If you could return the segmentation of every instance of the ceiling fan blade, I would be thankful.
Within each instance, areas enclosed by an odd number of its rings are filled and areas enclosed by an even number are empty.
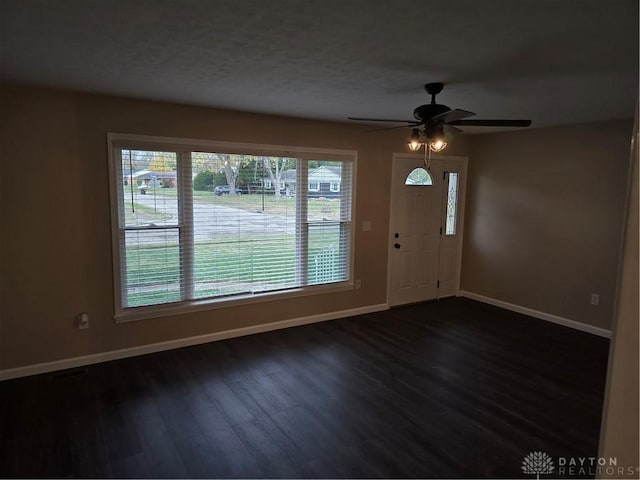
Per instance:
[[[432,117],[432,120],[438,121],[442,121],[444,123],[448,123],[472,116],[476,115],[475,113],[459,109],[454,109],[448,111]]]
[[[361,133],[367,133],[380,131],[397,129],[408,128],[415,128],[422,124],[419,123],[415,125],[405,125],[389,127],[384,127],[366,130]]]
[[[408,120],[388,119],[370,118],[352,117],[348,117],[349,120],[360,121],[386,122],[391,122],[412,123],[416,123],[416,121],[414,120]]]
[[[463,133],[463,130],[460,129],[450,125],[451,124],[445,124],[444,126],[443,124],[444,131],[446,136],[452,136],[457,135]]]
[[[532,121],[530,120],[520,120],[498,119],[489,119],[485,120],[479,119],[477,120],[459,120],[448,123],[448,125],[467,126],[480,126],[503,127],[527,127],[531,125]]]

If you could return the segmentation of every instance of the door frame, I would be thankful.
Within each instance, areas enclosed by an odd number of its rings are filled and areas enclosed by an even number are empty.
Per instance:
[[[455,292],[454,296],[460,296],[461,290],[461,275],[463,243],[464,238],[466,191],[467,185],[468,157],[464,156],[459,156],[436,154],[432,154],[430,159],[435,160],[444,161],[444,171],[454,171],[459,173],[457,214],[457,230],[459,237],[459,243],[455,263]],[[390,177],[390,186],[388,232],[387,265],[387,292],[386,299],[387,305],[390,305],[391,283],[391,278],[393,239],[392,217],[393,213],[391,202],[393,183],[393,174]],[[424,161],[424,153],[416,154],[394,152],[392,156],[392,162],[405,160],[412,161]],[[443,219],[441,219],[441,224],[444,229]],[[438,295],[436,299],[442,298]],[[440,262],[438,258],[438,268]]]

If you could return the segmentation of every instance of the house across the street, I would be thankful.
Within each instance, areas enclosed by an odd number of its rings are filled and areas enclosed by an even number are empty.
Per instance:
[[[341,183],[342,179],[341,172],[341,166],[332,166],[322,165],[318,167],[310,170],[308,176],[308,196],[312,198],[317,198],[321,197],[330,198],[336,198],[341,196]],[[297,173],[295,169],[290,169],[282,172],[280,188],[281,192],[290,195],[295,194],[297,185]],[[265,177],[263,180],[265,189],[273,189],[274,187],[270,177]]]
[[[142,170],[132,173],[128,171],[124,172],[123,179],[125,185],[134,184],[135,186],[151,188],[160,187],[171,188],[176,186],[177,172],[173,171],[165,172],[157,172],[149,170]]]

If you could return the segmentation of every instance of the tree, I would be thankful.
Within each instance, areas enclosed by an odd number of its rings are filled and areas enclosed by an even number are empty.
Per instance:
[[[252,193],[252,189],[257,188],[261,183],[261,177],[258,176],[258,170],[262,171],[262,167],[258,168],[258,163],[255,156],[247,156],[243,162],[239,166],[237,172],[236,185],[241,186],[247,189],[248,193]]]
[[[242,178],[241,184],[246,184],[247,170],[255,161],[255,157],[251,155],[239,155],[225,154],[224,165],[224,172],[227,179],[227,185],[229,185],[229,193],[233,195],[238,184],[238,179]]]
[[[156,152],[150,152],[146,151],[134,150],[123,149],[122,154],[123,166],[128,170],[134,172],[147,169],[154,155],[156,155]]]
[[[280,191],[281,191],[282,179],[284,172],[288,169],[292,168],[295,164],[295,159],[284,157],[260,157],[264,166],[264,169],[269,176],[270,180],[275,192],[275,197],[278,198],[281,196]]]
[[[238,174],[238,163],[234,162],[231,157],[236,157],[233,155],[221,154],[225,157],[224,160],[224,171],[229,189],[229,195],[236,195],[236,182]]]
[[[192,152],[192,170],[197,174],[204,171],[215,171],[219,169],[218,160],[215,154],[207,152]]]
[[[167,155],[160,152],[155,152],[152,158],[147,167],[148,170],[155,172],[171,172],[176,170],[177,163],[174,154]]]
[[[308,166],[309,170],[312,170],[319,167],[323,165],[326,166],[338,166],[342,165],[342,162],[338,161],[315,160],[314,160],[309,160],[308,162]]]
[[[193,189],[197,191],[212,191],[214,184],[214,172],[210,171],[201,171],[194,177],[193,182]]]

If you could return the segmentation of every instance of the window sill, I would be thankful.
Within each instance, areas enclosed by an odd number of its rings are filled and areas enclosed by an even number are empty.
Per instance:
[[[231,297],[197,300],[191,300],[161,305],[133,307],[117,313],[113,316],[115,323],[119,323],[192,313],[202,311],[212,310],[273,301],[351,290],[355,289],[355,284],[351,282],[344,282],[328,285],[321,285],[287,290],[283,291],[241,295]]]

